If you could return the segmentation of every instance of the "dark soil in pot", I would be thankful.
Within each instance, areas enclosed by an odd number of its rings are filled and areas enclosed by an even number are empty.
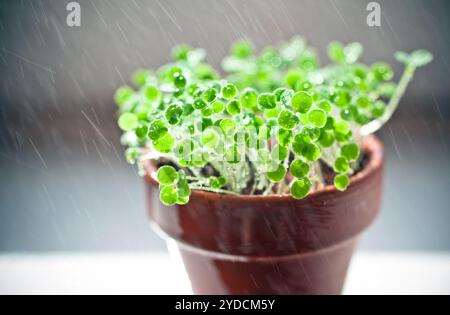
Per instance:
[[[341,293],[352,254],[361,233],[373,220],[379,209],[381,197],[383,169],[383,147],[379,140],[373,137],[364,142],[364,150],[368,158],[363,168],[351,178],[351,183],[345,192],[341,192],[330,186],[312,193],[303,199],[297,200],[288,195],[256,196],[232,196],[198,191],[194,191],[187,205],[167,207],[160,203],[157,183],[150,175],[153,170],[150,164],[146,165],[147,170],[149,210],[151,219],[166,234],[177,242],[195,294],[337,294]]]

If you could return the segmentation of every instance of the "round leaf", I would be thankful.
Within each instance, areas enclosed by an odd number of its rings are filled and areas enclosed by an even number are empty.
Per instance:
[[[302,113],[307,113],[310,109],[311,108],[313,103],[313,99],[311,95],[306,92],[302,91],[295,93],[291,100],[291,105],[295,112]]]
[[[161,188],[160,193],[160,199],[164,205],[171,206],[175,204],[177,204],[176,203],[178,199],[178,195],[176,189],[172,186],[165,186]]]
[[[335,176],[334,180],[334,184],[337,189],[341,191],[347,190],[346,189],[350,182],[349,178],[347,175],[343,174],[338,174],[340,175]]]
[[[309,179],[307,178],[303,178],[301,179],[295,180],[292,184],[290,189],[291,193],[292,196],[296,199],[301,199],[307,196],[310,190],[312,185]]]
[[[159,168],[157,174],[157,179],[159,183],[165,185],[169,185],[174,183],[178,176],[177,171],[171,166],[166,165]]]
[[[284,178],[286,174],[286,170],[283,165],[279,164],[277,167],[274,171],[268,172],[267,171],[267,176],[270,181],[273,182],[279,182],[284,179]]]
[[[120,128],[124,131],[131,131],[138,127],[139,126],[139,122],[137,116],[131,113],[124,113],[119,117],[118,124]]]
[[[290,166],[290,171],[293,176],[297,178],[302,178],[306,176],[309,173],[310,167],[308,164],[299,159],[297,159],[293,161]]]

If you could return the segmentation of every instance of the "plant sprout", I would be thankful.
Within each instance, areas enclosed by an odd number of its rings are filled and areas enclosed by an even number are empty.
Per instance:
[[[350,183],[350,177],[361,169],[363,155],[360,148],[365,137],[380,129],[392,116],[416,69],[432,61],[432,54],[421,49],[410,54],[396,53],[396,59],[406,66],[398,85],[392,81],[394,72],[388,64],[379,62],[369,66],[358,62],[363,47],[358,43],[344,44],[332,41],[327,50],[331,63],[321,68],[315,50],[307,46],[303,39],[296,37],[276,48],[270,47],[255,55],[252,45],[245,41],[239,41],[232,46],[230,55],[222,61],[225,76],[221,76],[208,64],[204,62],[205,51],[182,45],[172,50],[173,62],[162,67],[156,71],[138,70],[132,78],[136,88],[125,86],[118,89],[114,97],[120,113],[118,124],[123,131],[122,143],[127,146],[126,157],[131,164],[151,160],[157,169],[153,176],[160,184],[160,199],[165,205],[186,204],[193,189],[224,194],[245,195],[291,194],[293,198],[302,199],[311,192],[333,183],[338,190],[345,190]]]

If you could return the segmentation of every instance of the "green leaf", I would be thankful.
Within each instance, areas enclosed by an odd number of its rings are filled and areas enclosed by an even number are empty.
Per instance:
[[[309,143],[311,142],[315,142],[319,139],[320,135],[320,129],[315,127],[310,127],[306,126],[302,128],[302,129],[299,136],[301,137],[302,141]]]
[[[142,140],[146,140],[148,135],[148,125],[144,124],[143,124],[136,128],[135,132],[138,139],[144,141]]]
[[[220,177],[218,178],[214,176],[211,176],[210,179],[210,184],[213,189],[219,189],[225,185],[226,183],[226,179],[224,177]]]
[[[120,128],[124,131],[131,131],[135,129],[139,126],[139,121],[136,115],[131,113],[124,113],[119,117],[118,124]]]
[[[178,196],[176,203],[180,205],[184,205],[188,203],[190,199],[189,200],[189,196],[186,197]]]
[[[430,63],[433,59],[433,56],[429,51],[425,50],[416,50],[411,54],[410,63],[417,67],[421,67],[426,65]]]
[[[201,135],[201,137],[202,145],[208,148],[212,149],[217,147],[220,142],[220,136],[217,132],[215,128],[218,128],[216,127],[210,127],[205,130]]]
[[[171,206],[175,204],[177,204],[176,203],[178,199],[178,194],[176,190],[173,186],[162,186],[160,192],[160,199],[164,205]]]
[[[330,59],[331,60],[335,62],[340,64],[345,63],[346,59],[346,55],[342,43],[336,41],[332,41],[328,46],[328,55]]]
[[[395,58],[400,62],[406,65],[410,65],[415,67],[419,67],[424,66],[428,64],[433,60],[433,56],[429,51],[425,50],[417,50],[410,54],[408,54],[400,51],[395,53]]]
[[[326,148],[330,147],[333,144],[335,139],[332,133],[322,129],[321,132],[318,142],[321,146],[321,147]]]
[[[377,62],[379,63],[376,63],[371,66],[371,70],[375,77],[377,79],[381,81],[388,81],[392,79],[394,74],[392,69],[390,65],[386,63],[382,62]]]
[[[354,42],[347,45],[344,50],[345,58],[345,62],[348,64],[352,64],[356,62],[360,57],[363,51],[363,48],[361,44],[357,42]]]
[[[209,118],[203,117],[199,123],[197,125],[198,130],[202,132],[208,128],[209,127],[213,125],[213,121]]]
[[[227,83],[222,89],[222,96],[225,98],[230,99],[236,96],[237,92],[237,89],[235,85],[231,83]]]
[[[115,93],[114,98],[117,105],[120,106],[124,105],[134,94],[134,93],[133,89],[128,86],[121,86]]]
[[[399,51],[395,53],[394,56],[397,60],[398,61],[406,65],[408,65],[410,61],[410,58],[409,54],[406,53],[401,51]]]
[[[289,153],[287,148],[278,144],[276,144],[272,149],[271,153],[272,159],[279,161],[281,161],[285,160]]]
[[[186,78],[181,74],[175,76],[173,82],[176,87],[183,90],[186,85]]]
[[[161,167],[160,167],[157,172],[157,179],[159,183],[165,185],[169,185],[174,183],[178,176],[177,172],[174,167],[166,165]]]
[[[368,96],[366,95],[361,95],[356,99],[356,103],[358,107],[363,109],[368,107],[370,105],[370,101]]]
[[[177,185],[178,193],[178,200],[181,199],[183,200],[184,199],[190,196],[191,192],[191,190],[188,183],[185,172],[183,170],[179,170],[178,173]]]
[[[159,138],[155,141],[152,142],[153,145],[156,150],[162,153],[166,153],[170,152],[173,146],[175,141],[172,136],[168,133],[165,133],[164,135]]]
[[[184,139],[176,144],[174,148],[173,147],[173,152],[177,158],[182,159],[187,159],[189,155],[191,155],[194,150],[195,146],[195,142],[190,139]]]
[[[302,154],[303,149],[306,143],[302,138],[300,134],[297,134],[294,138],[293,140],[292,147],[293,152],[297,155],[301,156]]]
[[[232,55],[236,57],[237,58],[244,59],[248,57],[252,54],[253,49],[251,43],[245,40],[241,40],[236,42],[232,45],[231,50]]]
[[[231,115],[236,115],[240,113],[242,109],[241,106],[240,102],[237,100],[232,100],[228,102],[227,107],[227,112]]]
[[[160,138],[165,135],[168,131],[168,129],[166,125],[163,121],[159,120],[154,120],[150,125],[148,134],[150,139],[154,141],[158,140]]]
[[[180,61],[184,60],[185,62],[188,58],[188,56],[189,52],[193,49],[190,46],[186,45],[179,45],[175,47],[174,47],[172,51],[172,58],[176,61]]]
[[[214,112],[212,106],[209,106],[205,108],[206,109],[201,110],[201,115],[205,117],[210,117]]]
[[[278,118],[278,122],[279,124],[282,128],[290,130],[297,126],[299,122],[299,118],[292,112],[289,110],[284,110],[279,114]]]
[[[217,93],[216,89],[212,88],[210,88],[203,92],[203,99],[207,102],[211,103],[212,102],[216,99],[217,95]]]
[[[335,172],[340,173],[344,173],[348,171],[349,167],[348,161],[345,157],[341,156],[335,160],[334,167]]]
[[[371,114],[376,118],[382,117],[384,115],[386,108],[386,104],[382,101],[378,101],[374,103],[371,109]]]
[[[226,118],[222,120],[221,119],[219,126],[221,128],[225,135],[227,135],[236,128],[236,123],[235,121],[231,119]]]
[[[286,174],[286,170],[284,166],[280,164],[279,164],[275,170],[270,172],[267,172],[267,176],[270,181],[273,182],[279,182],[283,180]]]
[[[291,143],[293,136],[293,134],[291,130],[281,129],[278,131],[277,139],[279,143],[283,146],[287,146]]]
[[[294,90],[290,89],[284,89],[284,90],[279,97],[282,104],[287,107],[291,105],[291,100],[295,93]]]
[[[293,176],[297,178],[302,178],[306,176],[309,172],[310,168],[309,164],[306,163],[299,159],[295,159],[291,164],[290,167],[290,171]]]
[[[183,74],[183,72],[181,68],[177,66],[173,66],[169,71],[168,73],[168,77],[172,80],[173,80],[177,77]]]
[[[321,150],[320,149],[316,144],[312,143],[305,143],[303,147],[301,152],[304,157],[309,161],[313,161],[311,162],[318,160],[321,154]]]
[[[354,161],[359,157],[360,151],[359,147],[356,144],[352,143],[351,144],[347,144],[341,147],[341,155],[350,161]]]
[[[312,185],[309,179],[305,177],[305,178],[295,180],[291,185],[290,192],[291,190],[291,195],[296,199],[302,199],[307,196],[310,190]]]
[[[311,108],[313,103],[313,99],[312,97],[309,93],[302,91],[300,91],[293,95],[292,99],[291,100],[291,105],[295,112],[302,113],[307,113],[310,109]]]
[[[339,89],[337,92],[335,97],[334,100],[335,105],[339,107],[344,107],[348,106],[351,100],[351,96],[348,90],[344,89]]]
[[[334,128],[336,133],[340,133],[340,134],[344,135],[351,131],[350,126],[346,121],[342,120],[334,122],[336,123]]]
[[[317,108],[308,112],[308,121],[313,125],[316,127],[320,128],[324,127],[327,121],[327,116],[326,112],[323,109]]]
[[[201,98],[196,98],[193,103],[192,105],[195,109],[200,110],[201,110],[207,107],[209,105]]]
[[[127,149],[125,153],[126,159],[128,163],[133,164],[136,162],[139,157],[139,152],[138,148],[132,147],[131,147]]]
[[[297,82],[301,80],[303,78],[303,74],[300,70],[294,69],[290,69],[286,74],[284,80],[286,83],[290,88],[294,88],[295,87]]]
[[[155,86],[147,86],[145,90],[145,95],[148,100],[153,101],[158,100],[160,96],[160,92],[158,88]]]
[[[298,61],[298,63],[302,69],[303,70],[309,72],[314,70],[319,67],[319,59],[316,52],[311,49],[306,49],[308,50],[303,51]]]
[[[178,105],[174,104],[172,104],[166,109],[165,116],[170,125],[176,125],[180,122],[180,118],[183,113],[183,108]]]
[[[281,95],[288,89],[284,88],[278,88],[272,93],[275,95],[277,103],[278,102],[282,101],[281,100]]]
[[[146,82],[148,77],[149,77],[150,73],[148,70],[144,69],[139,69],[135,71],[132,76],[132,80],[135,85],[139,87],[144,86]]]
[[[276,98],[274,94],[272,93],[262,93],[257,97],[258,106],[261,110],[268,109],[272,109],[276,107]]]
[[[254,110],[257,109],[257,97],[258,97],[257,93],[254,89],[250,88],[246,88],[248,89],[245,89],[241,96],[241,102],[243,107],[250,110]]]
[[[279,114],[280,114],[281,108],[278,104],[275,108],[271,109],[265,109],[264,112],[264,116],[269,119],[272,118],[278,118]]]
[[[240,149],[237,145],[233,144],[226,148],[225,155],[225,161],[231,164],[236,164],[246,157],[242,156]]]
[[[334,184],[337,189],[341,191],[347,190],[346,189],[350,182],[349,178],[347,175],[343,174],[338,174],[340,175],[335,176],[334,180]]]
[[[220,113],[222,113],[224,109],[224,104],[220,101],[215,101],[212,105],[213,112],[217,114]]]
[[[317,106],[319,106],[317,107],[323,110],[328,114],[330,114],[332,109],[331,103],[327,100],[321,100]]]

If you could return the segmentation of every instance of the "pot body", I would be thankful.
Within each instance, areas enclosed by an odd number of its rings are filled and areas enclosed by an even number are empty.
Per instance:
[[[341,294],[350,260],[361,232],[372,222],[380,207],[383,169],[383,146],[376,138],[369,138],[363,147],[369,156],[369,161],[364,169],[351,178],[351,183],[345,192],[337,191],[334,187],[329,186],[300,200],[296,200],[289,196],[230,196],[197,191],[193,192],[187,205],[167,207],[160,203],[157,183],[150,177],[151,167],[147,166],[149,212],[152,220],[163,232],[178,243],[182,258],[195,294]]]

